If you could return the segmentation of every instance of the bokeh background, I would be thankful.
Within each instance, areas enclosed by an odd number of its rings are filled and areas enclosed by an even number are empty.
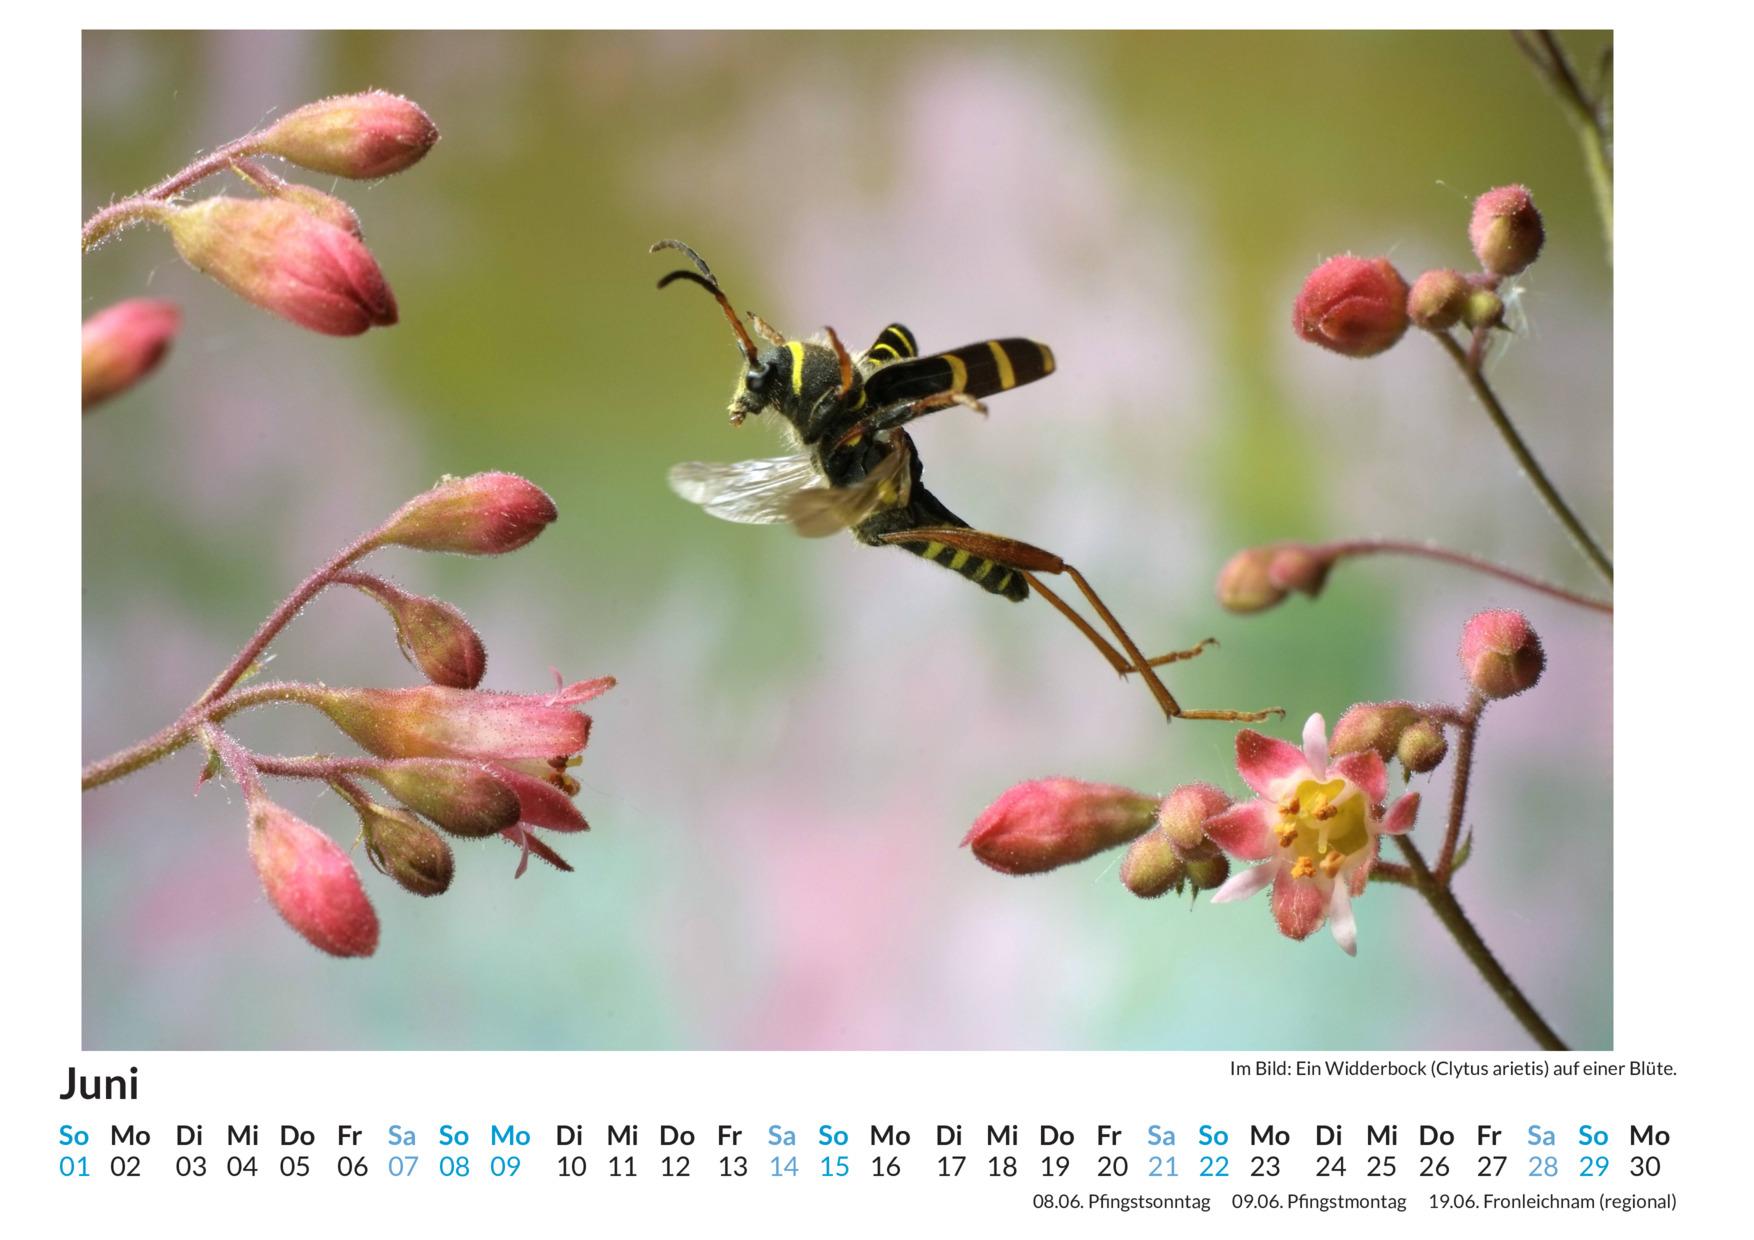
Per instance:
[[[315,96],[376,86],[409,94],[435,117],[444,139],[416,169],[376,185],[343,185],[401,302],[401,325],[352,340],[321,339],[248,307],[179,265],[163,235],[134,232],[85,260],[87,312],[129,294],[170,296],[185,306],[185,334],[155,379],[86,420],[84,472],[84,756],[106,754],[172,718],[307,569],[442,473],[514,469],[554,494],[562,520],[523,553],[493,561],[383,555],[379,570],[461,605],[488,639],[490,687],[539,690],[551,676],[617,675],[580,772],[592,833],[562,841],[578,873],[512,875],[517,855],[498,841],[461,846],[453,891],[422,902],[367,874],[385,929],[373,961],[331,961],[286,930],[258,891],[234,788],[194,789],[192,753],[84,798],[84,1032],[88,1048],[1518,1048],[1527,1044],[1423,906],[1401,889],[1374,887],[1359,904],[1361,955],[1279,937],[1264,901],[1225,907],[1131,897],[1109,857],[1027,881],[990,873],[957,844],[978,811],[1015,780],[1060,773],[1160,790],[1199,778],[1239,791],[1225,725],[1171,726],[1039,602],[1013,608],[908,555],[713,521],[667,491],[670,462],[771,455],[772,431],[724,421],[736,363],[717,309],[690,289],[654,293],[653,239],[682,236],[707,255],[735,300],[799,335],[831,322],[853,343],[899,318],[931,349],[1011,333],[1052,343],[1059,373],[993,401],[990,420],[945,413],[916,429],[931,486],[970,521],[1053,547],[1083,566],[1149,649],[1218,634],[1224,646],[1169,678],[1184,704],[1288,707],[1282,734],[1361,699],[1460,697],[1454,649],[1463,619],[1487,604],[1525,607],[1548,643],[1550,669],[1538,690],[1488,713],[1470,815],[1478,843],[1457,890],[1515,976],[1575,1046],[1612,1042],[1610,626],[1598,617],[1433,565],[1383,560],[1344,568],[1321,599],[1242,619],[1217,608],[1211,582],[1232,549],[1271,538],[1436,538],[1584,588],[1593,585],[1436,348],[1416,334],[1367,364],[1296,341],[1288,309],[1308,268],[1335,251],[1389,254],[1405,273],[1466,262],[1470,195],[1521,179],[1546,213],[1548,249],[1519,288],[1519,331],[1493,376],[1550,469],[1592,526],[1610,537],[1611,283],[1580,160],[1563,118],[1506,37],[1489,34],[248,34],[89,34],[85,46],[84,210],[150,182],[198,152]],[[374,603],[341,595],[318,601],[279,644],[275,674],[343,683],[414,684]],[[304,753],[340,742],[320,719],[280,710],[239,725],[254,745]],[[335,799],[282,785],[281,799],[346,840],[354,825]],[[1435,837],[1448,780],[1431,786],[1422,839]]]

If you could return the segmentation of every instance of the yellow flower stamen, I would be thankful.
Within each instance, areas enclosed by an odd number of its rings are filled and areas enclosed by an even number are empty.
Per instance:
[[[1272,829],[1278,845],[1293,863],[1293,877],[1314,877],[1318,872],[1335,877],[1348,859],[1369,846],[1368,807],[1356,787],[1340,777],[1326,782],[1304,781],[1279,807],[1280,820]]]

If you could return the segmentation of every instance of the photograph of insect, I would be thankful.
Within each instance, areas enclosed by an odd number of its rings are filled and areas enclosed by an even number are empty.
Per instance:
[[[1036,592],[1073,624],[1120,675],[1140,674],[1167,718],[1259,721],[1283,711],[1184,710],[1162,683],[1154,668],[1193,657],[1215,642],[1208,638],[1192,648],[1147,659],[1078,569],[1053,553],[1019,540],[971,528],[921,484],[923,468],[905,423],[953,406],[985,414],[982,398],[1047,377],[1056,369],[1049,346],[1021,337],[993,339],[922,357],[909,329],[892,322],[862,354],[851,355],[831,327],[812,340],[790,339],[751,311],[748,324],[769,346],[761,350],[703,258],[681,241],[664,239],[650,248],[683,253],[692,266],[663,276],[659,289],[679,279],[702,287],[719,303],[746,363],[727,411],[733,426],[769,409],[779,416],[791,452],[783,456],[730,463],[685,462],[670,468],[669,484],[677,494],[723,520],[752,524],[787,524],[806,538],[846,531],[868,546],[897,545],[963,576],[989,592],[1019,603]],[[1069,576],[1119,645],[1120,650],[1039,579],[1041,573]]]

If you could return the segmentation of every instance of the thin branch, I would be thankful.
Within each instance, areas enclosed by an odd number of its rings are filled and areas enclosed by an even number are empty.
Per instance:
[[[1407,835],[1395,837],[1404,854],[1416,888],[1499,999],[1543,1049],[1564,1051],[1570,1049],[1528,999],[1487,946],[1451,891],[1438,885],[1417,847]]]
[[[219,147],[151,187],[115,202],[93,214],[82,227],[82,251],[88,251],[119,229],[151,214],[151,208],[166,201],[209,176],[226,169],[239,159],[256,153],[263,131],[256,131]]]
[[[134,745],[84,767],[82,771],[82,791],[87,791],[125,776],[173,754],[191,742],[202,729],[244,709],[268,703],[307,701],[315,686],[293,682],[270,682],[234,692],[201,706],[192,707],[174,722]]]
[[[1602,225],[1609,264],[1613,262],[1613,171],[1610,134],[1604,96],[1593,97],[1586,91],[1557,38],[1549,31],[1521,32],[1513,32],[1514,40],[1555,94],[1578,136]]]
[[[1469,364],[1467,353],[1446,331],[1430,334],[1453,360],[1532,485],[1580,550],[1610,583],[1613,579],[1612,562],[1562,497],[1512,422],[1505,408],[1479,368]]]
[[[1612,602],[1567,589],[1522,572],[1470,554],[1419,541],[1391,539],[1356,539],[1330,543],[1315,548],[1318,553],[1334,560],[1380,554],[1401,554],[1447,563],[1503,579],[1562,601],[1609,615],[1613,614]]]
[[[247,800],[253,801],[262,795],[260,776],[253,756],[222,730],[210,723],[202,723],[199,728],[200,735],[205,743],[218,754],[239,784]]]
[[[186,714],[196,712],[230,690],[250,669],[272,641],[310,600],[331,582],[334,576],[377,547],[380,531],[375,530],[351,543],[327,563],[308,576],[263,622],[254,635],[203,694],[191,706]]]
[[[1440,848],[1435,868],[1435,882],[1447,891],[1455,868],[1456,850],[1461,837],[1473,766],[1473,758],[1480,720],[1486,704],[1486,698],[1476,690],[1471,696],[1462,714],[1455,753],[1450,804],[1445,835]]]

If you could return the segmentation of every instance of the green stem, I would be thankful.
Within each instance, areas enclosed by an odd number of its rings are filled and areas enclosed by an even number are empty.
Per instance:
[[[1406,835],[1396,837],[1412,873],[1415,887],[1501,1002],[1544,1050],[1565,1051],[1570,1048],[1538,1012],[1493,954],[1450,890],[1439,885],[1416,846]]]
[[[1432,336],[1452,359],[1521,467],[1526,477],[1577,546],[1608,582],[1613,580],[1613,563],[1562,497],[1512,422],[1506,410],[1479,367],[1471,364],[1466,352],[1448,332],[1431,332]]]
[[[1576,124],[1601,221],[1609,266],[1613,265],[1613,230],[1614,226],[1613,177],[1603,133],[1595,124],[1581,121]]]
[[[1604,112],[1605,90],[1601,98],[1592,98],[1583,86],[1561,44],[1550,31],[1515,32],[1516,42],[1550,86],[1578,136],[1602,226],[1609,265],[1613,263],[1613,172]]]

